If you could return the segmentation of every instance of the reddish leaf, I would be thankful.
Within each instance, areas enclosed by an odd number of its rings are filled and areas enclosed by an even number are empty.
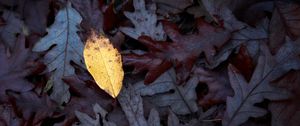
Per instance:
[[[25,77],[31,74],[41,72],[41,65],[37,63],[31,62],[33,61],[29,59],[32,55],[32,54],[29,49],[25,48],[25,40],[24,36],[19,36],[17,40],[12,54],[8,55],[8,49],[6,48],[0,43],[0,70],[1,68],[0,75],[0,83],[1,81],[0,88],[0,102],[8,101],[7,100],[7,98],[5,94],[5,91],[9,89],[14,91],[21,92],[25,92],[30,90],[34,87],[33,86],[32,84],[25,80]]]
[[[50,100],[50,99],[47,94],[44,94],[40,96],[35,93],[30,91],[21,93],[14,92],[12,91],[8,91],[7,93],[9,96],[16,112],[21,114],[22,118],[26,121],[27,125],[35,125],[39,124],[45,119],[48,117],[52,117],[53,116],[56,109],[57,105],[54,101]]]
[[[228,71],[222,71],[218,72],[206,70],[200,67],[197,67],[194,71],[195,76],[198,78],[199,82],[206,84],[208,87],[208,93],[203,96],[200,95],[201,98],[199,99],[198,103],[202,106],[206,108],[216,104],[224,103],[225,102],[227,97],[233,95],[233,91],[231,87],[230,86],[229,79],[227,74],[226,72]],[[203,92],[199,92],[197,93],[201,93]]]
[[[175,66],[177,75],[177,79],[180,83],[186,80],[193,66],[195,61],[201,53],[204,53],[207,60],[210,62],[212,58],[217,52],[216,48],[218,49],[230,39],[231,33],[228,31],[221,28],[215,27],[206,22],[202,19],[198,19],[197,22],[198,33],[193,34],[189,35],[182,35],[176,25],[169,22],[163,22],[165,31],[174,42],[168,42],[154,41],[149,37],[143,36],[138,39],[143,44],[149,48],[149,52],[143,55],[136,55],[134,54],[124,55],[123,60],[125,65],[130,65],[135,66],[134,72],[139,72],[149,70],[145,78],[145,83],[149,84],[155,80],[159,76],[172,66]]]
[[[239,53],[232,58],[231,60],[231,64],[233,64],[241,73],[246,79],[248,81],[250,80],[255,67],[253,63],[252,59],[248,52],[246,47],[243,44],[240,48]]]

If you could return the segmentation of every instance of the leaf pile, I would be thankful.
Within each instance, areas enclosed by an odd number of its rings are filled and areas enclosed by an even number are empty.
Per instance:
[[[293,0],[140,0],[0,0],[0,125],[7,126],[161,126],[270,126],[298,126],[300,117],[299,101],[300,43],[300,2]]]

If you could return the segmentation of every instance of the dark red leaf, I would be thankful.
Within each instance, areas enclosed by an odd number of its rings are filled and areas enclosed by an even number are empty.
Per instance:
[[[145,79],[145,83],[150,83],[154,81],[157,77],[163,73],[172,66],[176,67],[177,79],[181,83],[187,79],[192,68],[196,60],[200,55],[202,53],[204,53],[206,58],[209,63],[212,58],[216,53],[218,48],[219,48],[229,40],[231,36],[231,32],[223,29],[224,28],[215,27],[200,18],[197,22],[198,33],[193,34],[189,35],[184,35],[180,33],[178,28],[175,24],[168,22],[163,22],[165,31],[168,35],[174,42],[167,42],[155,41],[148,37],[144,36],[140,37],[139,40],[141,43],[148,47],[149,52],[143,55],[137,55],[133,54],[125,55],[123,57],[124,64],[127,65],[135,66],[135,72],[139,72],[143,71],[148,70],[148,72]]]
[[[232,58],[231,60],[231,64],[235,66],[241,73],[245,78],[248,82],[250,80],[253,72],[255,68],[255,67],[253,63],[252,59],[248,52],[246,47],[243,44],[240,48],[239,53]]]

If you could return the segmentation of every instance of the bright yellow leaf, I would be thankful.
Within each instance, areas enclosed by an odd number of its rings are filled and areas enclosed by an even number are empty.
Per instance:
[[[110,42],[109,39],[101,35],[96,35],[94,32],[88,39],[85,46],[84,51],[84,58],[86,66],[88,70],[89,71],[100,88],[104,90],[108,93],[113,97],[115,98],[119,93],[121,89],[123,80],[124,74],[122,67],[121,57],[117,49],[116,50]]]

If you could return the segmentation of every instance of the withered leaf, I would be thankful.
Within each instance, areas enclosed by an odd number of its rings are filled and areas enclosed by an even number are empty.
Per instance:
[[[172,111],[178,114],[184,115],[185,114],[189,114],[197,111],[198,107],[196,101],[197,97],[196,94],[195,89],[199,81],[196,76],[194,76],[184,85],[178,86],[175,81],[175,75],[174,70],[169,70],[163,74],[155,81],[149,85],[145,85],[143,81],[138,82],[134,85],[135,91],[139,93],[153,104],[159,107],[170,107]]]
[[[56,16],[54,24],[47,30],[48,34],[35,44],[33,51],[37,52],[41,52],[48,51],[44,58],[44,63],[48,66],[48,71],[52,73],[49,81],[50,87],[53,86],[53,91],[50,97],[59,103],[68,102],[70,95],[68,88],[70,88],[61,80],[65,76],[70,76],[75,74],[75,71],[73,67],[70,63],[72,61],[81,66],[84,67],[83,60],[83,44],[77,33],[78,29],[78,25],[79,25],[82,19],[78,12],[72,7],[70,2],[66,7],[60,10]],[[50,47],[55,46],[52,48]]]
[[[134,28],[125,27],[121,27],[120,30],[125,34],[135,39],[137,39],[141,36],[148,36],[157,41],[162,41],[166,39],[166,36],[161,23],[157,23],[157,16],[155,12],[156,12],[156,5],[153,3],[151,3],[146,9],[145,1],[143,0],[133,0],[133,4],[135,9],[135,11],[131,13],[129,12],[124,12],[124,13],[128,19],[129,18],[132,23],[134,24]]]
[[[295,54],[295,48],[291,42],[286,42],[286,44],[281,48],[277,54],[273,57],[266,46],[261,46],[261,50],[263,53],[259,58],[258,63],[255,70],[249,83],[245,80],[243,76],[239,73],[237,69],[231,65],[229,65],[228,70],[231,85],[235,93],[233,97],[227,97],[227,104],[225,116],[223,121],[223,125],[228,126],[234,126],[239,125],[248,120],[249,117],[258,117],[262,116],[267,113],[264,109],[254,106],[255,103],[263,102],[263,99],[276,100],[280,100],[288,98],[289,94],[288,92],[281,90],[270,85],[271,81],[276,79],[292,69],[300,69],[300,61]]]

